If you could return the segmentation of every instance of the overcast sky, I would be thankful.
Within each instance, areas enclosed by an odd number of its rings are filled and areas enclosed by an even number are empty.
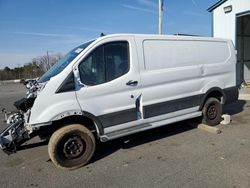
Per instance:
[[[102,32],[106,34],[117,33],[145,33],[156,34],[158,31],[158,0],[70,0],[0,0],[0,69],[8,66],[12,68],[30,62],[32,58],[42,55],[49,51],[49,53],[56,53],[58,52],[65,53],[77,45],[85,41],[99,36]],[[218,0],[165,0],[164,5],[163,34],[170,34],[180,33],[189,34],[193,34],[211,36],[211,14],[205,10]]]

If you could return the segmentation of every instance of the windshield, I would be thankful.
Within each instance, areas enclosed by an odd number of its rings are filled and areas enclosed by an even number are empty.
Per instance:
[[[45,73],[43,75],[39,80],[38,82],[41,83],[48,81],[52,77],[58,74],[62,71],[64,70],[64,68],[68,66],[70,62],[76,58],[86,47],[90,45],[93,41],[91,41],[86,43],[85,43],[77,47],[72,50],[61,59],[54,65]]]

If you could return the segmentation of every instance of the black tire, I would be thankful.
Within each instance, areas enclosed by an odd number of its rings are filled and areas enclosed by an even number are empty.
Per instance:
[[[215,126],[219,124],[221,122],[222,118],[222,106],[219,100],[215,98],[208,98],[203,107],[202,111],[203,115],[202,119],[202,123],[211,126]]]
[[[94,153],[96,144],[94,135],[87,128],[82,125],[78,124],[73,124],[61,128],[54,132],[51,137],[48,146],[48,151],[50,158],[55,165],[60,168],[73,170],[81,167],[88,163],[92,157]]]

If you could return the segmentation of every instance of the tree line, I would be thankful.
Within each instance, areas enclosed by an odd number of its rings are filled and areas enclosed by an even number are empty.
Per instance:
[[[6,66],[4,69],[0,69],[0,80],[5,80],[24,79],[30,79],[39,77],[49,69],[58,61],[63,57],[62,54],[58,53],[57,54],[45,55],[40,56],[35,58],[33,58],[31,62],[27,63],[20,67],[10,68]]]

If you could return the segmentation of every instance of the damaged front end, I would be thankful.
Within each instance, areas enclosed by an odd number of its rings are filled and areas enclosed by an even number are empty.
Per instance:
[[[28,82],[25,84],[28,91],[26,94],[26,97],[22,99],[15,102],[14,105],[17,108],[18,112],[14,113],[8,113],[4,108],[2,111],[5,115],[5,120],[8,126],[0,133],[0,149],[2,149],[5,153],[9,154],[14,153],[16,152],[18,147],[22,144],[33,137],[31,136],[32,131],[30,131],[26,125],[26,123],[28,119],[30,114],[30,110],[33,105],[34,102],[37,95],[37,92],[39,88],[37,83],[33,83],[32,85]]]
[[[18,145],[19,146],[26,141],[30,139],[29,131],[26,129],[25,124],[24,115],[20,113],[15,113],[11,115],[10,115],[7,120],[8,127],[3,130],[0,134],[0,148],[8,154],[15,153],[17,149]]]

